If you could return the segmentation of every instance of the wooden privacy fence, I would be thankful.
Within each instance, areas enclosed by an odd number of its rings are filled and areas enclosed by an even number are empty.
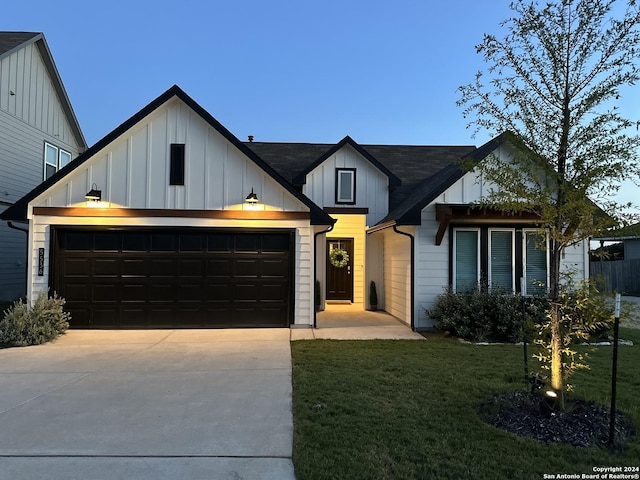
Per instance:
[[[600,261],[590,262],[590,277],[593,278],[601,277],[604,283],[603,289],[608,292],[631,293],[636,294],[640,293],[640,259],[632,259],[628,260],[608,261]]]

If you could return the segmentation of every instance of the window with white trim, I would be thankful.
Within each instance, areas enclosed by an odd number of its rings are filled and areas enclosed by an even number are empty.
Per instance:
[[[548,266],[549,262],[548,251],[548,236],[536,230],[523,230],[523,274],[525,282],[523,295],[541,295],[546,293],[548,286]]]
[[[356,187],[356,168],[347,168],[343,169],[339,168],[336,171],[336,180],[335,203],[352,204],[356,203],[355,191]]]
[[[454,280],[453,287],[456,292],[467,292],[476,289],[480,280],[480,229],[455,229],[453,241],[453,276]]]
[[[488,270],[488,283],[490,288],[503,290],[510,292],[515,292],[515,254],[514,229],[489,229],[488,241],[489,245]]]
[[[60,169],[67,165],[71,160],[71,153],[47,142],[44,143],[44,180],[48,179]]]

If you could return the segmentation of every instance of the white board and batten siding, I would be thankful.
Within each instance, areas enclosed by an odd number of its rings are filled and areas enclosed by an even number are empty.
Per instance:
[[[77,156],[83,148],[77,141],[39,50],[33,42],[16,51],[0,60],[0,211],[11,205],[44,180],[44,150],[46,141],[70,153],[72,158]],[[4,221],[0,228],[0,300],[12,300],[25,294],[26,234],[10,229]]]
[[[37,198],[32,204],[43,206],[65,206],[84,205],[86,192],[95,184],[102,193],[102,203],[114,207],[165,209],[207,209],[220,210],[241,208],[252,188],[258,196],[262,209],[276,211],[308,211],[309,209],[289,193],[183,102],[175,97],[123,134]],[[170,144],[185,144],[185,185],[169,185]]]
[[[259,199],[261,210],[286,212],[308,212],[309,208],[287,191],[181,100],[173,98],[139,122],[35,199],[30,206],[70,207],[87,205],[85,195],[94,183],[102,192],[101,207],[180,210],[242,210],[246,195],[253,189]],[[31,250],[29,269],[32,280],[29,286],[31,296],[46,289],[49,281],[47,274],[37,277],[38,248],[45,248],[45,260],[50,258],[50,226],[58,224],[71,225],[113,225],[124,226],[256,228],[260,229],[279,228],[295,229],[295,303],[294,324],[310,325],[313,317],[313,290],[312,272],[314,231],[308,220],[248,220],[207,219],[184,217],[155,217],[133,218],[111,217],[54,217],[30,214],[32,229]],[[172,143],[185,143],[185,186],[169,186],[170,147]]]
[[[303,193],[321,208],[326,207],[368,208],[368,212],[365,225],[372,226],[387,215],[389,202],[388,177],[379,170],[349,145],[346,145],[331,156],[306,175],[306,183],[303,188]],[[340,168],[356,168],[356,203],[347,205],[336,203],[336,171]]]

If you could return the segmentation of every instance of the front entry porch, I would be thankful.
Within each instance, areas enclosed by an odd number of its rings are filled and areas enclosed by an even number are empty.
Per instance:
[[[374,312],[363,310],[361,306],[355,304],[341,303],[327,303],[324,311],[317,313],[317,329],[291,329],[291,340],[320,339],[351,340],[397,339],[425,340],[423,336],[413,331],[407,326],[391,315],[383,311]]]

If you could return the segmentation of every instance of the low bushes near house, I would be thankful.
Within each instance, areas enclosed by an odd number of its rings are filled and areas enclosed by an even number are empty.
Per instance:
[[[64,312],[63,307],[65,300],[55,294],[51,298],[41,292],[31,308],[21,300],[16,301],[8,309],[3,312],[3,316],[0,322],[0,346],[25,346],[42,344],[53,340],[68,329],[70,316],[69,312]]]
[[[467,340],[474,341],[505,342],[510,343],[522,340],[524,331],[530,331],[533,325],[543,322],[548,305],[546,299],[538,297],[525,298],[496,289],[488,289],[483,287],[470,292],[454,292],[451,287],[438,297],[434,306],[426,312],[429,317],[435,321],[435,329],[441,332],[448,332],[453,335]]]

